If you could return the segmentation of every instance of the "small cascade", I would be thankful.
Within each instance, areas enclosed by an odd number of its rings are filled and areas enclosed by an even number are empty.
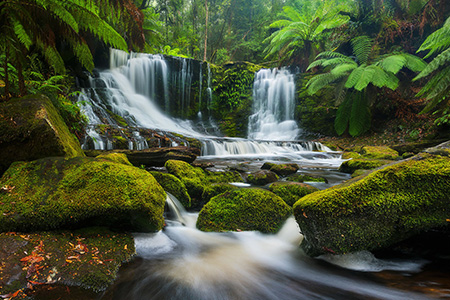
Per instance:
[[[262,69],[256,73],[254,81],[252,114],[249,119],[249,132],[248,136],[250,139],[263,140],[296,140],[300,131],[294,119],[295,101],[295,89],[294,76],[288,70],[284,69]]]

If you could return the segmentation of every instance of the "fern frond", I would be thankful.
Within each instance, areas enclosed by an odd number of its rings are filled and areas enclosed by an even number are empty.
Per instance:
[[[358,92],[353,99],[350,116],[349,123],[349,132],[351,136],[355,137],[360,135],[364,133],[370,129],[371,125],[371,117],[370,110],[367,103],[367,99],[364,92]]]
[[[322,73],[324,74],[319,74],[310,79],[307,84],[307,90],[310,95],[312,95],[316,93],[321,89],[333,83],[338,79],[341,77],[337,76],[330,73]]]
[[[325,51],[320,53],[315,57],[318,58],[341,58],[345,59],[346,58],[350,59],[349,57],[345,55],[338,52],[330,51]]]
[[[338,135],[342,135],[345,131],[347,129],[350,118],[352,103],[353,99],[352,98],[352,94],[354,93],[347,93],[347,94],[344,101],[339,107],[336,113],[336,116],[334,124],[335,130]]]
[[[63,5],[66,4],[66,5],[70,3],[72,1],[62,1],[62,6],[59,1],[46,1],[44,1],[49,3],[46,7],[46,8],[50,13],[54,15],[58,18],[64,23],[71,27],[74,31],[78,33],[79,31],[78,23],[77,22],[73,16]]]
[[[353,48],[353,52],[355,55],[359,63],[362,64],[367,63],[371,51],[372,45],[372,40],[367,36],[360,36],[353,39],[352,39],[351,43]]]
[[[357,64],[353,62],[354,63],[344,63],[340,64],[333,68],[330,72],[334,75],[341,76],[348,75],[347,73],[350,71],[355,70],[353,69],[357,68]]]
[[[21,23],[17,20],[16,19],[13,25],[14,32],[16,35],[18,39],[26,48],[27,49],[29,49],[33,43],[30,37],[25,30]]]
[[[375,65],[371,65],[366,68],[366,72],[367,70],[371,70],[373,72],[372,77],[370,83],[371,83],[375,86],[381,88],[388,85],[388,82],[390,78],[388,74],[392,72],[387,72],[379,66]]]
[[[292,22],[293,21],[287,20],[278,20],[274,22],[269,25],[269,28],[281,28],[289,26]]]
[[[424,57],[426,58],[430,57],[435,53],[440,51],[450,46],[450,16],[444,24],[443,27],[435,31],[435,32],[428,36],[426,40],[425,40],[417,51],[418,52],[427,50],[431,51]]]
[[[424,70],[426,68],[427,64],[422,58],[406,53],[401,54],[404,56],[406,60],[406,64],[405,66],[409,69],[414,72],[420,72]]]
[[[306,71],[308,71],[313,68],[315,67],[322,66],[323,63],[327,61],[327,59],[318,59],[313,62],[307,67]]]
[[[357,84],[364,72],[366,65],[362,65],[352,71],[349,76],[346,82],[345,87],[348,88],[352,88]]]
[[[388,56],[376,63],[378,65],[384,70],[391,73],[396,74],[404,67],[406,63],[406,59],[403,55],[399,54],[395,55]]]
[[[450,64],[450,48],[444,51],[432,60],[422,71],[422,72],[417,75],[413,80],[414,81],[427,76],[433,72],[437,70],[442,66],[445,65]]]
[[[286,16],[291,20],[295,22],[301,20],[301,16],[297,10],[294,7],[290,6],[285,6],[283,7],[284,15]]]

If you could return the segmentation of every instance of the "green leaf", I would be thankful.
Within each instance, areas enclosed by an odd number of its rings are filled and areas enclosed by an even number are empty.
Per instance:
[[[349,123],[349,132],[351,136],[355,137],[360,135],[364,133],[370,129],[371,125],[371,116],[366,97],[364,92],[358,92],[354,94],[354,95]]]
[[[342,135],[345,131],[347,129],[350,118],[351,111],[353,99],[352,98],[353,93],[347,93],[346,97],[344,101],[339,107],[337,111],[334,125],[336,132],[338,135]]]

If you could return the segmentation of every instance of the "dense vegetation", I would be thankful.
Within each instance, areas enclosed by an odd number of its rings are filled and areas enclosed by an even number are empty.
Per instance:
[[[360,135],[371,128],[371,120],[379,106],[389,107],[390,118],[402,118],[408,121],[419,116],[419,112],[433,114],[436,126],[450,124],[450,107],[447,95],[450,88],[450,38],[450,2],[442,0],[273,0],[269,1],[249,0],[69,0],[9,0],[0,2],[0,87],[3,100],[29,93],[46,93],[65,115],[65,119],[77,130],[76,124],[82,119],[76,107],[71,104],[70,99],[73,76],[91,70],[109,46],[129,51],[142,51],[189,57],[217,64],[233,61],[248,61],[272,67],[287,65],[298,66],[300,71],[311,73],[310,80],[306,82],[309,94],[313,95],[331,91],[333,106],[338,108],[335,118],[335,127],[338,134]]]

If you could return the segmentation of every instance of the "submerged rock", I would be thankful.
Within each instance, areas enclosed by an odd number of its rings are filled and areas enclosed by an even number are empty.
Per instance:
[[[78,228],[86,226],[106,226],[135,231],[157,231],[161,229],[164,221],[163,216],[165,200],[165,192],[150,173],[144,170],[124,164],[96,158],[79,157],[70,159],[62,158],[49,158],[28,162],[16,162],[7,171],[0,180],[0,184],[3,188],[0,194],[0,232],[15,231],[23,231],[50,230],[64,228]]]
[[[256,230],[265,233],[276,233],[282,226],[285,221],[292,213],[292,209],[278,196],[269,191],[255,188],[249,189],[240,189],[229,191],[214,197],[203,207],[198,216],[197,225],[198,229],[205,231],[252,231]]]
[[[0,176],[9,167],[12,162],[19,161],[28,161],[51,156],[64,156],[68,157],[85,156],[77,139],[69,131],[66,125],[51,102],[46,96],[40,95],[31,95],[21,98],[12,99],[0,105]]]
[[[302,246],[308,254],[313,255],[329,252],[339,254],[364,250],[371,250],[384,248],[417,234],[436,227],[447,225],[450,212],[450,158],[437,155],[421,154],[414,157],[372,172],[364,177],[359,177],[337,186],[305,196],[294,204],[294,213],[305,239]]]
[[[318,191],[318,189],[314,187],[307,184],[294,182],[276,182],[269,185],[269,190],[279,196],[290,206],[291,206],[301,198],[308,194]]]
[[[263,169],[267,169],[275,173],[280,176],[284,176],[294,174],[298,171],[299,167],[297,164],[293,163],[277,164],[266,163],[260,168]]]

